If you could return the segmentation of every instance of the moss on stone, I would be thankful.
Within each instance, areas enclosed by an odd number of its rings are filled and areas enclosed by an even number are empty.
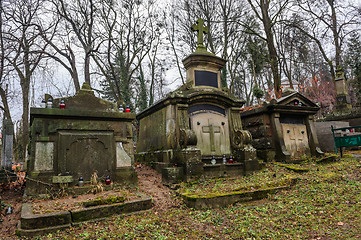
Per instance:
[[[305,172],[309,171],[309,168],[303,167],[299,165],[293,164],[288,164],[278,163],[274,163],[274,164],[279,166],[284,167],[293,171],[298,172]]]
[[[125,201],[125,200],[124,196],[109,196],[106,198],[102,197],[96,198],[97,199],[85,201],[82,203],[84,207],[88,207],[95,206],[111,204],[120,203]]]

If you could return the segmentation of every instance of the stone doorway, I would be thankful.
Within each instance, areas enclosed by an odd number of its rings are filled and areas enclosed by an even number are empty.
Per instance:
[[[195,112],[190,116],[191,128],[195,133],[197,137],[197,147],[200,149],[203,156],[210,156],[214,155],[219,156],[225,154],[231,154],[229,132],[228,120],[225,115],[209,111],[204,112],[200,111]]]
[[[290,153],[292,158],[296,158],[301,156],[304,155],[309,155],[310,153],[307,130],[305,125],[303,124],[281,123],[282,131],[286,148],[289,153]]]
[[[76,179],[82,176],[85,181],[89,181],[93,173],[96,172],[99,178],[104,178],[111,173],[115,166],[114,161],[115,155],[113,147],[113,132],[75,132],[59,132],[59,171],[62,173],[69,173]]]

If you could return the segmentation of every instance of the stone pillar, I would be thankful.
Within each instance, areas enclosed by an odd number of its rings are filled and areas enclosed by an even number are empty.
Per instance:
[[[271,120],[273,139],[274,144],[276,152],[276,161],[289,161],[291,156],[289,152],[287,151],[284,140],[280,120],[280,114],[278,113],[274,113],[272,114],[271,115]]]
[[[1,166],[9,170],[11,169],[13,157],[13,137],[14,128],[13,123],[9,120],[4,118],[3,122],[2,141],[1,163]]]
[[[343,69],[339,66],[336,70],[335,84],[336,92],[336,111],[339,112],[348,112],[352,109],[350,97],[349,98],[346,84],[346,80]]]

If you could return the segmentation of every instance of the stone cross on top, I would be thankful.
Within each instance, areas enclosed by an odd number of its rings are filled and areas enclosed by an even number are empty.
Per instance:
[[[192,31],[196,31],[198,32],[197,43],[197,49],[205,49],[205,47],[203,43],[203,33],[207,34],[209,31],[209,30],[208,26],[203,26],[204,22],[204,20],[200,18],[199,18],[196,23],[198,24],[193,24],[191,27]]]

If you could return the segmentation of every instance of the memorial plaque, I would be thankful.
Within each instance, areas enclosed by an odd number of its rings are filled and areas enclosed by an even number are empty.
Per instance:
[[[285,124],[304,124],[303,119],[305,119],[301,116],[281,116],[280,119],[280,123]]]
[[[39,171],[52,171],[53,169],[53,161],[54,147],[54,143],[52,142],[36,142],[35,147],[36,147],[35,156],[34,170]]]
[[[217,73],[206,71],[197,71],[196,69],[195,74],[195,86],[209,86],[213,87],[218,88],[218,80]]]

